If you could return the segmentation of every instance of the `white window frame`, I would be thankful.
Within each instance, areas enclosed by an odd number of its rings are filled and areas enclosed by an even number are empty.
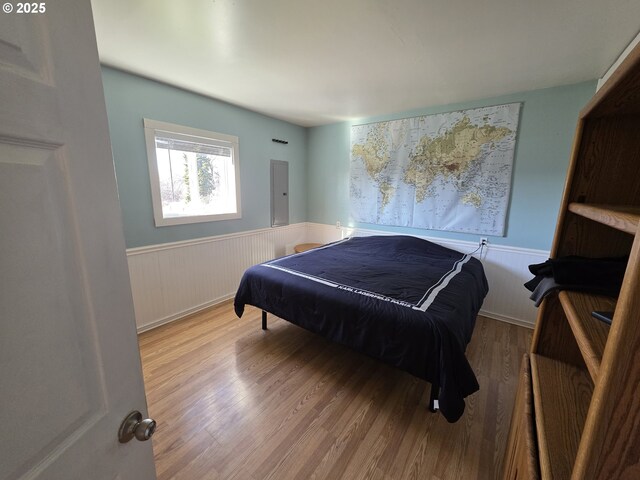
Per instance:
[[[155,225],[158,227],[176,225],[208,222],[241,218],[239,154],[239,142],[236,136],[218,133],[144,118],[143,121],[147,153]],[[227,147],[232,149],[232,161],[235,171],[236,213],[171,217],[164,218],[163,214],[158,167],[156,153],[156,133],[179,139],[195,142]]]

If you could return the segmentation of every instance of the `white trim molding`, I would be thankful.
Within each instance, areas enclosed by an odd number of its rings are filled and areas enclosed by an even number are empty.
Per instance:
[[[311,223],[299,223],[281,227],[268,228],[178,242],[127,249],[138,332],[148,330],[233,298],[242,275],[249,266],[292,253],[296,244],[312,242],[327,243],[350,236],[391,235],[395,232],[361,229],[338,228],[334,225]],[[534,327],[536,310],[523,283],[530,279],[528,264],[545,262],[549,252],[545,251],[490,244],[480,257],[485,269],[490,289],[481,309],[480,314],[502,321],[528,327]],[[428,240],[464,253],[472,253],[477,247],[477,243],[422,236]]]

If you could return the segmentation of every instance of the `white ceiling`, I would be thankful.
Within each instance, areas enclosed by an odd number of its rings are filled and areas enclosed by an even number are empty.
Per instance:
[[[188,0],[92,0],[100,58],[104,64],[152,78],[300,125],[311,126],[364,117],[579,82],[600,77],[638,32],[640,25],[640,0]]]

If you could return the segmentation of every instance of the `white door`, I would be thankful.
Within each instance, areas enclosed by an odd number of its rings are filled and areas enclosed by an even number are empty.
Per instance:
[[[123,235],[91,9],[88,0],[46,0],[43,13],[17,13],[20,4],[13,0],[2,0],[4,13],[0,13],[0,479],[76,480],[127,479],[145,480],[155,478],[151,442],[118,443],[117,433],[122,420],[130,410],[146,410]]]

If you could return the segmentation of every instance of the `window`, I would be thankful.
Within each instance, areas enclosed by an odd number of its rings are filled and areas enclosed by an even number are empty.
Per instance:
[[[151,188],[155,222],[156,226],[162,226],[241,218],[238,149],[238,138],[234,136],[211,132],[167,123],[144,119],[144,126],[151,184]]]

